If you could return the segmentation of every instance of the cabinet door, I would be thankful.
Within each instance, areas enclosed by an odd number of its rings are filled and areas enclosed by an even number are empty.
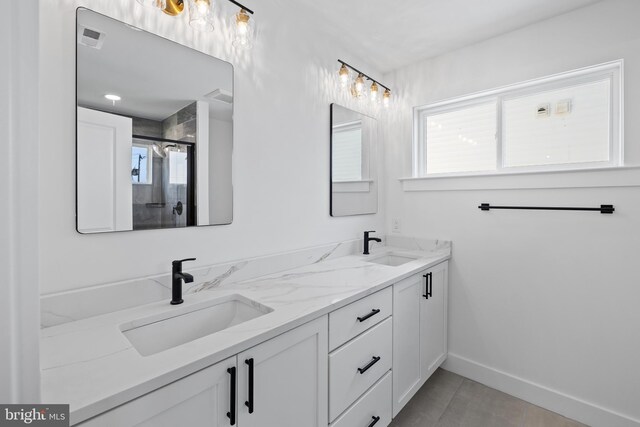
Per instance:
[[[248,350],[238,355],[239,427],[326,427],[328,423],[328,318],[324,316]],[[250,363],[253,365],[253,376]]]
[[[225,427],[230,426],[230,419],[226,416],[230,409],[231,398],[230,393],[231,376],[227,369],[236,368],[236,358],[232,357],[224,361],[195,373],[80,424],[83,427],[173,427],[180,426]]]
[[[405,279],[393,285],[393,416],[395,417],[402,408],[411,398],[419,388],[421,384],[420,341],[420,313],[421,301],[424,289],[424,279],[421,273]]]
[[[421,329],[420,338],[421,380],[422,385],[444,361],[447,354],[447,319],[448,263],[444,262],[427,271],[427,279],[430,290],[428,298],[421,298],[420,317],[420,325]]]

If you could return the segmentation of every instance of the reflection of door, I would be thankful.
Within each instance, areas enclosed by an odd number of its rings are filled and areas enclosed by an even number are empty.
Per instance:
[[[88,233],[133,230],[131,168],[132,132],[132,119],[111,114],[79,107],[78,112],[77,146],[77,228],[79,232]]]

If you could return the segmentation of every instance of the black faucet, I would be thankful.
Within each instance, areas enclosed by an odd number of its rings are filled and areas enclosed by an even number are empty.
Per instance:
[[[375,233],[375,231],[365,231],[364,234],[364,250],[363,254],[365,255],[369,255],[369,245],[370,241],[382,242],[380,238],[370,237],[369,234],[371,233]]]
[[[185,283],[189,283],[193,282],[193,276],[187,273],[182,272],[182,263],[189,261],[195,261],[195,258],[187,258],[189,259],[177,260],[172,261],[172,296],[171,305],[177,305],[183,303],[182,294],[182,281],[184,280]]]

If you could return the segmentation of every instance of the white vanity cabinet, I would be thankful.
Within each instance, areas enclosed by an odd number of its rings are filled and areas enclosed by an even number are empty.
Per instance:
[[[125,427],[129,426],[150,427],[171,427],[180,426],[225,427],[231,425],[227,414],[230,410],[231,398],[232,370],[236,368],[236,357],[232,357],[188,376],[91,419],[78,425],[84,427]]]
[[[329,419],[331,427],[365,427],[369,426],[386,427],[391,421],[392,403],[391,373],[392,363],[392,332],[393,328],[392,303],[392,290],[390,286],[385,289],[361,299],[329,314],[329,329],[331,353],[329,355]]]
[[[328,349],[328,321],[326,315],[248,350],[238,355],[238,427],[326,427],[328,423],[327,383],[328,367],[327,355]]]
[[[81,423],[82,427],[172,427],[179,426],[228,427],[386,427],[447,357],[447,319],[448,265],[446,261],[406,278],[320,317],[217,363]]]
[[[407,278],[393,285],[393,416],[395,417],[416,392],[445,360],[447,353],[447,318],[448,262],[444,262],[429,269]]]
[[[326,315],[256,346],[236,356],[197,372],[91,419],[79,425],[83,427],[171,427],[182,426],[205,427],[225,427],[229,426],[248,427],[326,427],[328,423],[327,383],[328,369],[328,318]],[[249,360],[253,362],[253,375],[250,374]],[[253,407],[251,412],[249,406],[252,402]]]

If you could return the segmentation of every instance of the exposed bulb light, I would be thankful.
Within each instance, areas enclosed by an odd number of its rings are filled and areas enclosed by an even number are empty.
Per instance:
[[[252,47],[253,37],[253,21],[248,13],[246,9],[242,9],[236,14],[232,16],[232,40],[233,47],[245,49]]]
[[[371,100],[375,103],[378,99],[379,88],[376,82],[374,81],[371,86],[370,88],[370,92]]]
[[[355,90],[355,93],[357,97],[361,97],[362,94],[364,89],[364,84],[365,84],[364,80],[364,76],[361,72],[356,79],[355,82],[354,86]]]
[[[213,6],[210,0],[189,0],[189,22],[192,27],[199,31],[207,32],[211,32],[214,30],[213,19]]]
[[[386,109],[387,108],[390,106],[391,95],[391,91],[388,89],[386,89],[383,95],[383,105]]]
[[[343,88],[347,87],[347,86],[349,82],[349,71],[346,66],[343,63],[338,73],[339,75],[341,85]]]
[[[196,0],[195,4],[198,9],[198,12],[201,14],[206,14],[210,5],[209,0]]]

